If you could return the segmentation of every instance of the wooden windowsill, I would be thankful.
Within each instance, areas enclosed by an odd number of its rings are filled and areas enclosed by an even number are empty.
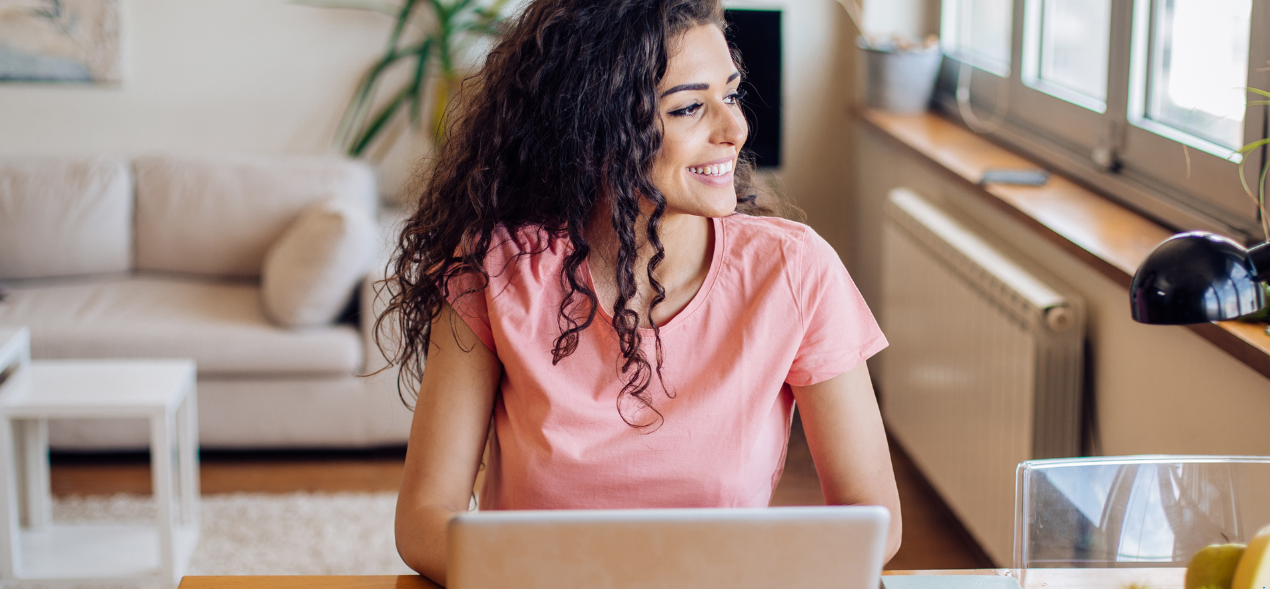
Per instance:
[[[1036,231],[1039,235],[1087,263],[1094,269],[1127,289],[1139,264],[1154,247],[1173,233],[1169,230],[1055,173],[1042,188],[992,184],[981,186],[977,183],[984,171],[993,168],[1046,168],[932,113],[900,115],[862,108],[858,113],[867,126],[935,164],[951,178],[969,188],[988,203]],[[1230,321],[1189,326],[1192,330],[1263,375],[1270,378],[1270,340],[1265,325]],[[1130,308],[1126,298],[1125,313]]]

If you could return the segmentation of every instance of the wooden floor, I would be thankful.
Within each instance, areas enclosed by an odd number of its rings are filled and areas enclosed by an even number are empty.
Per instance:
[[[205,452],[201,460],[202,493],[206,495],[240,492],[274,493],[363,491],[397,491],[401,480],[403,448],[371,451],[333,452]],[[993,563],[976,544],[901,450],[892,442],[892,458],[900,494],[904,528],[901,550],[886,566],[890,569],[942,569],[991,567]],[[148,494],[150,490],[150,472],[145,454],[109,455],[58,454],[53,456],[52,483],[54,496],[93,495],[121,493]],[[785,472],[773,496],[772,505],[812,505],[824,503],[805,439],[796,419],[791,438]]]

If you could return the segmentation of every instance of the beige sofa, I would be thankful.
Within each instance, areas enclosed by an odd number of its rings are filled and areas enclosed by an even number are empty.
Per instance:
[[[363,447],[404,443],[411,417],[398,398],[393,370],[368,378],[358,377],[383,365],[370,334],[374,313],[369,273],[382,265],[389,241],[383,223],[376,223],[376,180],[366,165],[338,158],[304,157],[211,158],[155,156],[130,161],[112,158],[0,158],[0,325],[31,327],[33,359],[194,358],[198,367],[200,443],[205,448]],[[147,433],[142,423],[68,421],[50,424],[51,444],[64,449],[145,448]]]

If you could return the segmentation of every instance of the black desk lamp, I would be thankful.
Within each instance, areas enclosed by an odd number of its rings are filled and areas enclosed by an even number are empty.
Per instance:
[[[1205,232],[1189,232],[1172,236],[1157,246],[1140,265],[1133,278],[1130,289],[1132,319],[1142,323],[1179,325],[1228,320],[1260,310],[1266,304],[1261,282],[1270,279],[1270,243],[1263,243],[1247,249],[1229,238]]]

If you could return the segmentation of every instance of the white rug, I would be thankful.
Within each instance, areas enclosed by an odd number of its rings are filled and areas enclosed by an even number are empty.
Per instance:
[[[187,575],[305,575],[412,574],[396,553],[394,538],[395,493],[353,493],[319,494],[300,493],[296,494],[242,494],[206,496],[202,498],[201,536]],[[153,517],[154,506],[149,497],[118,495],[109,497],[68,498],[56,500],[53,506],[54,522],[79,523],[103,520],[122,521],[145,521]]]

